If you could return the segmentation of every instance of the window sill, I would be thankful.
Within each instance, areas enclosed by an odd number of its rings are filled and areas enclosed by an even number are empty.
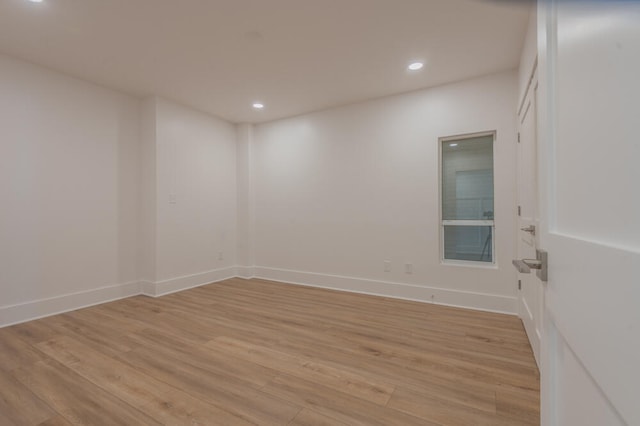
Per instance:
[[[452,260],[448,259],[445,260],[441,259],[440,264],[444,266],[464,267],[469,268],[490,269],[497,270],[499,264],[495,263],[472,261]]]

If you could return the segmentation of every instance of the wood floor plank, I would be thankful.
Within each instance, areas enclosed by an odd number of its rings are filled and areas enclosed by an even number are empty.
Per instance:
[[[73,370],[84,378],[134,406],[140,406],[160,400],[172,390],[168,385],[158,381],[119,361],[87,346],[68,336],[63,336],[37,344],[38,348],[55,360]]]
[[[214,372],[196,367],[177,358],[170,357],[144,349],[138,349],[122,357],[123,361],[128,362],[137,369],[193,396],[221,408],[246,421],[261,425],[278,425],[287,424],[299,411],[301,407],[239,383],[232,377],[219,372]]]
[[[53,360],[39,362],[28,368],[22,367],[12,373],[17,379],[41,399],[54,409],[70,423],[74,425],[105,424],[136,424],[155,425],[160,423],[83,378],[67,367]]]
[[[399,382],[404,384],[408,382],[418,386],[425,380],[429,380],[435,376],[448,380],[454,379],[464,382],[464,386],[472,386],[474,382],[481,383],[476,380],[476,374],[470,373],[457,377],[454,372],[446,371],[452,369],[445,364],[444,371],[434,369],[429,371],[414,369],[408,374],[407,366],[402,360],[381,356],[383,353],[376,349],[354,343],[347,340],[339,340],[331,339],[319,332],[309,334],[305,333],[294,334],[294,332],[289,330],[284,334],[274,329],[267,329],[257,333],[252,333],[248,330],[237,330],[232,331],[247,341],[286,352],[294,352],[313,359],[319,357],[330,363],[340,367],[347,367],[358,373],[363,373],[367,371],[376,371],[378,375],[384,376],[384,380],[393,383]],[[253,330],[261,330],[262,324],[258,323],[250,325]],[[243,323],[249,320],[243,318]],[[321,352],[316,348],[322,347]]]
[[[436,426],[437,424],[422,420],[415,416],[381,406],[312,382],[284,374],[277,377],[262,389],[266,392],[296,403],[302,406],[313,410],[327,417],[352,425],[373,426],[410,425]]]
[[[168,393],[163,400],[154,401],[147,405],[141,407],[140,410],[146,413],[152,413],[153,417],[165,425],[208,425],[231,426],[241,426],[256,425],[256,423],[250,422],[244,418],[228,411],[220,409],[213,405],[202,402],[196,398],[186,397],[183,391],[178,390]]]
[[[32,344],[47,340],[59,333],[49,325],[51,318],[44,318],[15,325],[7,328],[15,338],[16,336],[26,343]]]
[[[193,366],[213,373],[224,374],[241,384],[259,389],[278,374],[276,371],[255,363],[245,361],[241,359],[229,357],[227,353],[222,352],[200,345],[196,345],[178,336],[152,329],[146,329],[129,337],[138,341],[140,346],[155,352],[160,356],[176,358]]]
[[[38,426],[70,426],[71,424],[61,416],[59,415],[54,417],[53,417],[44,421],[44,422],[39,423]]]
[[[22,339],[20,334],[16,332],[16,326],[2,329],[0,329],[0,370],[6,371],[10,371],[19,367],[31,365],[46,358],[44,354]]]
[[[314,361],[306,357],[297,356],[248,343],[227,337],[221,337],[208,342],[205,346],[225,351],[232,357],[238,357],[293,376],[301,377],[348,394],[382,405],[386,405],[395,387],[381,381],[377,382],[353,373],[347,370],[343,370]]]
[[[0,412],[0,424],[3,425],[10,425],[17,424],[10,419],[9,419],[8,415],[5,415],[1,410]]]
[[[217,331],[209,325],[204,323],[197,318],[193,318],[193,314],[189,314],[185,315],[184,313],[167,311],[157,316],[151,327],[178,335],[182,338],[190,341],[193,343],[204,343],[216,336]],[[201,316],[206,314],[202,311],[199,311]]]
[[[354,425],[539,425],[539,374],[521,321],[513,316],[279,283],[265,280],[236,278],[157,298],[139,296],[0,329],[0,424],[67,425],[87,424]]]
[[[12,376],[0,370],[0,412],[6,420],[4,424],[18,424],[33,425],[38,424],[56,415],[56,413],[39,398],[25,387]]]
[[[495,413],[489,413],[485,411],[476,409],[463,404],[459,404],[427,393],[418,392],[414,389],[409,390],[398,386],[387,406],[390,408],[416,416],[425,420],[444,425],[459,426],[473,425],[484,426],[506,426],[516,424],[511,420],[502,418]]]
[[[147,375],[119,360],[102,354],[69,337],[65,336],[37,344],[39,348],[53,358],[72,369],[85,379],[107,391],[153,418],[165,422],[169,420],[175,424],[190,424],[196,417],[200,418],[206,414],[231,421],[235,424],[252,424],[244,421],[241,417],[192,397],[182,390],[176,389],[157,379]]]
[[[465,377],[489,383],[504,383],[527,388],[535,388],[538,382],[536,375],[538,369],[535,365],[525,366],[514,364],[508,358],[502,357],[495,359],[481,358],[471,353],[460,353],[454,357],[451,353],[445,354],[436,352],[418,351],[410,349],[378,339],[359,336],[337,330],[334,335],[338,341],[346,345],[358,345],[363,352],[367,352],[375,356],[397,364],[403,365],[412,370],[422,371],[432,374],[446,374],[457,377]]]
[[[349,424],[341,422],[333,418],[325,416],[314,411],[306,408],[301,410],[297,416],[288,424],[291,426],[349,426]]]
[[[535,390],[529,390],[511,387],[512,386],[502,385],[496,391],[496,403],[497,413],[501,416],[512,419],[524,425],[530,425],[532,426],[540,424],[540,405],[539,392]]]

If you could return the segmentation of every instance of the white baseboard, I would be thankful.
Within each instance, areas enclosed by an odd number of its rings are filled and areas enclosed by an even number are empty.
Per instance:
[[[479,293],[400,283],[388,282],[357,278],[272,268],[256,266],[254,270],[254,277],[293,284],[317,287],[359,293],[451,306],[493,312],[517,315],[517,298],[483,293]]]
[[[215,282],[226,280],[237,276],[237,267],[234,266],[225,268],[208,271],[201,273],[164,280],[153,283],[149,282],[143,282],[141,286],[142,294],[153,297],[157,297],[200,286]]]
[[[140,294],[143,295],[152,297],[156,297],[155,293],[156,291],[156,284],[155,282],[147,281],[140,281]]]
[[[197,274],[175,278],[158,282],[142,281],[109,286],[73,293],[7,306],[0,307],[0,328],[92,306],[138,295],[144,295],[156,297],[191,288],[235,277],[237,276],[236,267],[229,267]]]
[[[14,305],[0,307],[0,328],[7,326],[79,309],[125,298],[140,294],[140,285],[137,281],[122,284],[100,287],[100,288],[63,295],[50,298],[37,300]]]
[[[248,279],[254,278],[255,271],[253,266],[237,266],[236,269],[236,273],[237,277],[241,278]]]
[[[7,306],[0,307],[0,328],[20,323],[87,307],[142,294],[147,296],[156,297],[236,277],[248,279],[259,278],[293,284],[309,286],[402,299],[494,312],[513,314],[517,314],[517,299],[513,297],[445,289],[440,288],[332,275],[264,267],[234,266],[157,282],[141,281],[115,285]]]

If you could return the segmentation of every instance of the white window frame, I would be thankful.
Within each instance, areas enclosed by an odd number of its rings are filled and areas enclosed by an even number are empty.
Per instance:
[[[496,212],[495,205],[496,201],[495,188],[495,148],[497,140],[497,131],[488,131],[440,137],[438,140],[438,150],[439,154],[438,159],[438,177],[439,217],[440,239],[440,263],[445,265],[462,266],[468,266],[482,268],[496,269],[497,265],[495,229]],[[494,213],[493,220],[443,220],[443,145],[448,142],[481,137],[492,136],[493,140],[492,146],[493,164],[494,180],[493,184],[494,194]],[[491,248],[492,258],[491,262],[469,260],[445,259],[445,251],[444,230],[445,226],[491,226]]]

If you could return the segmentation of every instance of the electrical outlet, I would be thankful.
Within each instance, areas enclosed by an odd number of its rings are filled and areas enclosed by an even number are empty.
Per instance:
[[[391,270],[391,262],[389,261],[384,261],[384,272],[390,272]]]
[[[412,274],[413,272],[413,264],[409,263],[405,263],[405,273],[408,274]]]
[[[218,254],[218,260],[224,260],[224,252],[222,251],[221,250]]]
[[[174,193],[170,194],[169,195],[169,203],[171,204],[175,204],[177,203],[177,199],[176,194],[172,194]]]

